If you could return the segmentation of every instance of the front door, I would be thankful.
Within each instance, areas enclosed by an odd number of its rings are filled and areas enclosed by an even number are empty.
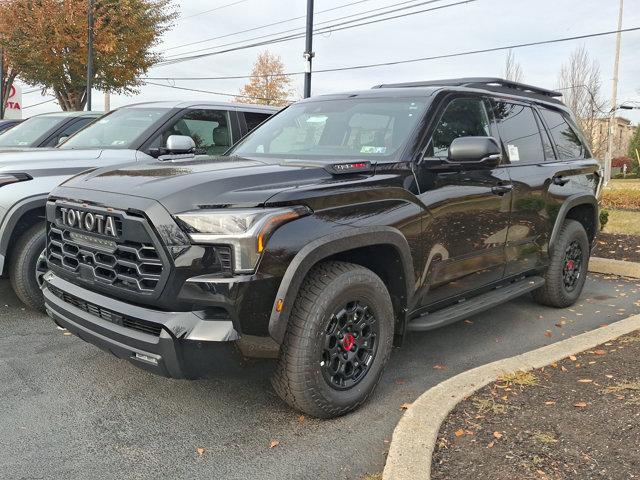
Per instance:
[[[500,166],[493,168],[478,166],[455,170],[447,167],[445,162],[450,144],[455,138],[469,136],[496,136],[489,114],[489,102],[482,97],[447,98],[443,103],[438,120],[428,137],[423,158],[415,168],[420,188],[419,198],[424,203],[425,213],[423,220],[423,256],[422,287],[420,305],[424,308],[459,297],[473,294],[477,290],[502,279],[505,265],[505,244],[510,220],[511,184],[507,169]]]

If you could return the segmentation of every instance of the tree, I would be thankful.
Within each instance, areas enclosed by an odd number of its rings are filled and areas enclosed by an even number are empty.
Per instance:
[[[284,106],[292,102],[289,98],[292,93],[291,80],[289,76],[284,75],[284,65],[279,56],[270,53],[266,51],[259,54],[253,68],[249,82],[240,89],[239,93],[235,98],[236,102],[280,106]]]
[[[41,85],[45,90],[53,92],[63,110],[82,110],[86,104],[87,28],[88,0],[6,0],[0,4],[0,45],[4,50],[6,58],[24,82],[31,85]],[[151,51],[161,36],[171,25],[170,21],[173,17],[172,0],[94,0],[94,88],[115,93],[135,93],[142,82],[138,77],[160,59],[160,54]]]
[[[608,115],[605,109],[606,103],[601,96],[601,78],[599,64],[595,59],[591,60],[584,46],[580,46],[573,51],[569,58],[568,62],[562,65],[558,80],[559,88],[563,93],[564,103],[573,110],[578,122],[590,144],[596,158],[602,157],[606,149],[606,135],[601,134],[601,127],[602,117]]]
[[[635,132],[630,142],[629,147],[628,156],[632,158],[636,161],[636,165],[638,165],[638,171],[640,174],[640,126],[635,128]]]
[[[524,77],[520,63],[516,59],[515,55],[513,53],[510,49],[505,60],[504,79],[516,82],[523,82]]]

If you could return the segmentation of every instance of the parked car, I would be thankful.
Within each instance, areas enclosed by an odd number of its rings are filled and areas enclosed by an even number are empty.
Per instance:
[[[69,137],[102,115],[102,112],[77,112],[59,112],[36,115],[25,120],[0,137],[0,151],[36,148],[54,148],[63,140]]]
[[[392,349],[411,331],[423,331],[446,325],[529,292],[539,303],[560,308],[574,304],[583,289],[590,252],[598,229],[598,195],[603,177],[569,109],[558,100],[559,93],[502,79],[472,78],[379,86],[371,90],[321,96],[298,102],[267,121],[228,152],[228,157],[205,163],[192,160],[97,169],[74,177],[53,191],[47,203],[48,244],[43,289],[47,311],[58,325],[140,367],[171,377],[195,379],[233,354],[232,343],[244,335],[269,337],[280,346],[273,386],[281,398],[300,411],[316,417],[335,417],[357,408],[372,394]]]
[[[21,123],[24,120],[18,119],[4,119],[0,120],[0,135],[4,133],[15,126]]]
[[[92,168],[130,162],[150,162],[156,165],[165,154],[182,152],[179,139],[186,139],[197,146],[198,159],[203,160],[224,152],[252,128],[277,111],[271,107],[195,101],[191,102],[158,102],[133,105],[115,110],[78,132],[57,148],[0,154],[0,273],[9,276],[17,296],[29,307],[44,309],[42,295],[35,275],[38,257],[45,247],[45,202],[50,191],[61,182],[82,171]],[[168,142],[173,134],[178,142]],[[26,127],[30,121],[26,121],[20,128]]]

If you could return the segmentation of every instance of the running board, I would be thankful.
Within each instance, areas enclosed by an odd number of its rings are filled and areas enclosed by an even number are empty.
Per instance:
[[[414,331],[427,331],[465,319],[471,316],[521,296],[544,285],[545,281],[542,277],[536,276],[527,277],[514,283],[490,291],[484,294],[469,299],[443,309],[422,315],[410,321],[407,326],[407,330]]]

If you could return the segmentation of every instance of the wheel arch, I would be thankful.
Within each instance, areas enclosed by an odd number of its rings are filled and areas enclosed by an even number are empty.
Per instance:
[[[329,260],[340,260],[360,265],[370,269],[380,277],[389,290],[395,314],[396,338],[401,337],[404,332],[405,317],[415,279],[412,258],[407,240],[398,229],[390,227],[365,227],[324,236],[308,244],[297,253],[286,270],[277,293],[269,321],[269,334],[279,345],[283,342],[294,301],[303,282],[310,270],[318,263]],[[281,310],[277,308],[279,303],[283,304]]]
[[[576,194],[567,198],[560,207],[556,218],[554,224],[549,241],[549,252],[553,254],[553,249],[562,226],[565,220],[570,219],[580,222],[585,228],[591,247],[599,228],[599,209],[598,202],[595,196],[590,194]]]
[[[44,222],[46,217],[45,206],[48,195],[44,195],[27,199],[17,204],[9,210],[0,227],[0,273],[5,275],[12,249],[20,235],[40,221]]]

